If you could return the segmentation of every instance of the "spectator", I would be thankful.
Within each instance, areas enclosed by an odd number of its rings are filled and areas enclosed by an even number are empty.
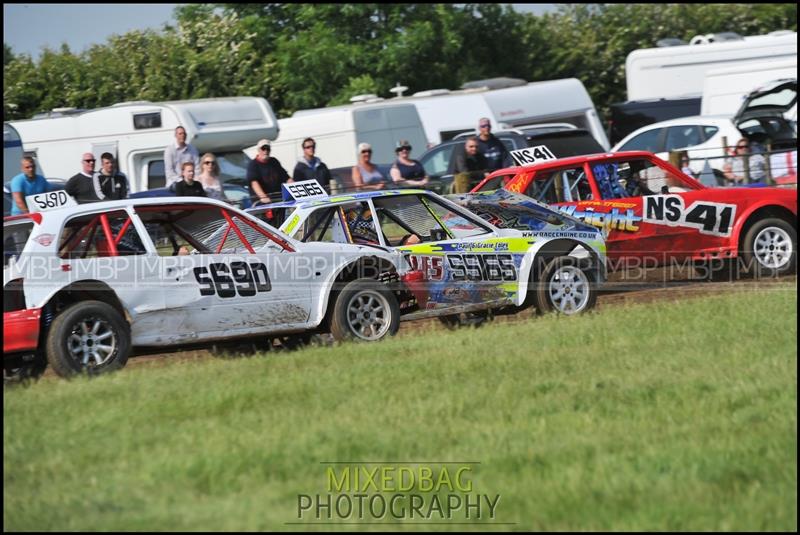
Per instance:
[[[483,154],[487,162],[487,170],[490,172],[510,165],[510,154],[502,141],[491,133],[491,121],[485,117],[479,120],[479,135],[477,140],[479,152]]]
[[[28,196],[47,192],[55,189],[42,175],[36,174],[36,165],[33,157],[23,157],[21,160],[21,173],[13,177],[10,182],[13,201],[11,209],[10,215],[17,215],[29,212],[25,198]]]
[[[166,180],[166,186],[172,189],[173,185],[181,180],[182,164],[189,161],[194,163],[195,167],[199,167],[199,154],[197,149],[190,144],[186,143],[187,134],[184,126],[178,126],[175,130],[175,144],[167,146],[164,152],[164,160]]]
[[[223,186],[219,178],[220,170],[218,163],[213,153],[204,153],[201,159],[201,171],[197,178],[208,197],[222,201],[229,202],[229,200],[225,195]]]
[[[680,158],[681,167],[681,171],[689,177],[696,178],[696,176],[692,170],[689,165],[690,161],[687,151],[682,151]]]
[[[66,184],[65,191],[76,200],[79,204],[100,201],[104,197],[100,187],[98,173],[94,171],[96,159],[92,153],[88,152],[82,155],[82,170],[70,178]]]
[[[397,143],[395,151],[398,156],[390,170],[391,177],[394,183],[405,186],[423,186],[427,184],[429,180],[422,165],[416,160],[409,159],[412,148],[410,144],[407,140],[402,140]]]
[[[302,144],[303,152],[303,156],[296,165],[293,172],[293,181],[316,180],[330,194],[330,188],[331,174],[328,168],[315,154],[316,142],[310,137],[303,140]]]
[[[277,159],[270,157],[271,146],[268,140],[262,139],[257,143],[258,153],[255,159],[249,162],[246,175],[251,197],[257,199],[256,204],[267,204],[273,201],[270,196],[280,198],[281,184],[293,181]]]
[[[194,181],[195,168],[193,162],[183,162],[181,172],[182,180],[176,184],[175,189],[176,196],[194,196],[205,197],[207,196],[202,184],[198,181]]]
[[[98,175],[98,179],[101,195],[100,200],[115,200],[127,198],[129,188],[127,178],[123,173],[117,171],[116,169],[114,156],[110,152],[106,152],[101,155],[101,169]]]
[[[724,175],[729,185],[743,184],[748,182],[745,171],[746,164],[749,171],[749,182],[754,182],[764,180],[766,176],[766,162],[764,156],[760,154],[751,154],[749,142],[747,138],[742,138],[736,143],[735,153],[732,157],[726,158],[723,168]]]
[[[356,189],[363,190],[379,190],[384,188],[386,183],[386,178],[380,171],[371,161],[373,151],[370,144],[361,142],[358,146],[359,156],[357,165],[352,168],[351,177],[353,183]]]
[[[469,191],[473,185],[483,179],[486,175],[487,162],[485,157],[478,150],[478,142],[476,136],[470,136],[466,141],[463,150],[457,150],[454,160],[453,172],[454,176],[453,191],[456,193],[465,193]]]

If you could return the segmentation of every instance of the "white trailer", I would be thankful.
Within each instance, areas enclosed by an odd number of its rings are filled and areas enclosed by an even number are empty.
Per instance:
[[[700,44],[693,44],[634,50],[628,55],[626,61],[627,92],[629,101],[649,99],[701,96],[705,77],[710,70],[745,64],[752,64],[768,61],[797,59],[797,32],[779,31],[767,35],[746,37],[736,40],[709,43],[707,39],[694,39]]]
[[[413,95],[385,100],[374,95],[355,97],[359,101],[348,105],[298,111],[291,117],[279,120],[280,134],[272,146],[272,153],[290,173],[298,159],[302,157],[301,143],[304,138],[313,137],[317,143],[317,154],[332,171],[349,175],[349,170],[357,161],[357,144],[363,142],[371,143],[373,150],[373,163],[389,165],[395,158],[394,149],[398,140],[407,139],[413,148],[412,158],[419,155],[427,148],[452,138],[462,132],[475,131],[480,117],[491,118],[495,130],[519,126],[543,123],[564,122],[589,131],[606,150],[610,146],[603,127],[588,93],[579,79],[566,79],[527,83],[523,80],[499,79],[510,81],[513,86],[493,89],[493,80],[469,83],[478,87],[459,90],[436,89],[418,92]],[[246,151],[252,158],[255,154],[256,147],[252,146]]]
[[[768,61],[710,70],[705,77],[701,105],[701,115],[735,115],[739,110],[747,94],[761,86],[775,80],[797,78],[797,56],[791,59],[775,61]]]
[[[37,158],[40,173],[49,178],[67,179],[80,170],[80,155],[85,152],[91,152],[99,159],[100,153],[109,152],[115,155],[120,169],[128,177],[132,192],[162,187],[165,181],[163,158],[164,148],[175,142],[174,129],[180,125],[186,129],[188,142],[195,146],[200,153],[213,152],[218,156],[224,177],[243,177],[246,164],[243,149],[263,138],[274,139],[278,136],[278,123],[268,102],[260,97],[229,97],[153,103],[144,101],[120,103],[109,107],[86,111],[62,110],[51,112],[44,117],[8,122],[19,132],[25,153]]]
[[[23,156],[22,142],[18,133],[10,124],[4,122],[4,155],[3,159],[4,165],[4,184],[9,183],[12,178],[21,172],[20,162]]]

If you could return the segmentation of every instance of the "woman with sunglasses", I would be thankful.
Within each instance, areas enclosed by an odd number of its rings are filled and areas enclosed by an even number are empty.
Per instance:
[[[204,153],[201,159],[201,166],[200,173],[196,178],[201,184],[207,196],[210,198],[227,201],[222,184],[219,178],[220,170],[218,163],[213,153]]]
[[[723,166],[723,172],[729,185],[735,186],[748,183],[745,168],[746,166],[749,172],[749,182],[756,182],[765,179],[766,175],[766,165],[764,156],[760,154],[750,154],[750,144],[748,138],[741,138],[737,143],[735,147],[735,152],[731,158],[727,158]]]
[[[394,183],[401,186],[423,186],[427,184],[429,180],[422,165],[416,160],[410,159],[410,155],[412,148],[410,144],[407,140],[400,140],[395,151],[398,156],[390,170],[391,177]]]
[[[359,155],[357,165],[352,167],[351,174],[351,179],[356,190],[379,190],[385,188],[386,178],[371,160],[372,154],[372,149],[369,143],[359,143],[358,148]]]

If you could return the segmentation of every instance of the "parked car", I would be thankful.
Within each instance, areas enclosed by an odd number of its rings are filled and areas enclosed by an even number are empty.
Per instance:
[[[604,152],[603,148],[587,130],[572,128],[544,128],[538,129],[536,125],[532,125],[523,130],[515,130],[499,131],[494,133],[504,144],[509,151],[538,145],[545,144],[559,157],[563,157]],[[429,149],[418,158],[430,180],[428,188],[440,194],[450,193],[453,177],[454,157],[457,151],[463,151],[467,135],[462,134],[456,138],[442,143]],[[513,164],[509,159],[508,164]]]
[[[401,304],[412,300],[404,281],[415,274],[401,254],[380,248],[332,243],[302,243],[279,232],[258,219],[220,201],[195,197],[175,198],[160,197],[91,203],[8,217],[4,221],[4,374],[7,379],[38,375],[49,364],[58,375],[98,374],[122,368],[135,347],[169,348],[198,343],[214,344],[234,340],[329,332],[337,339],[379,340],[398,331]]]
[[[605,278],[605,247],[600,230],[542,205],[530,214],[528,227],[523,230],[504,230],[430,191],[405,189],[401,190],[376,191],[275,204],[248,210],[251,214],[263,215],[283,211],[281,230],[300,242],[358,243],[400,251],[408,256],[412,266],[424,273],[424,280],[416,287],[417,307],[402,316],[402,320],[444,316],[446,325],[453,325],[459,314],[492,311],[496,314],[517,312],[531,305],[541,312],[554,311],[566,314],[576,314],[592,308],[596,299],[597,287]]]
[[[603,230],[607,236],[609,269],[623,268],[632,262],[638,266],[679,265],[686,261],[698,267],[711,279],[729,279],[741,272],[772,276],[796,271],[797,251],[797,190],[777,188],[708,188],[652,153],[640,151],[631,151],[551,160],[496,171],[474,188],[473,192],[494,190],[500,187],[557,207],[562,211]]]
[[[796,123],[796,79],[777,81],[750,93],[735,116],[693,116],[659,122],[639,129],[628,135],[612,148],[611,152],[639,150],[653,152],[666,161],[670,151],[687,150],[690,160],[689,166],[696,177],[703,172],[707,161],[721,185],[722,171],[725,157],[733,153],[727,149],[734,146],[740,138],[745,137],[752,142],[753,152],[763,151],[767,143],[774,149],[796,149],[797,142]]]

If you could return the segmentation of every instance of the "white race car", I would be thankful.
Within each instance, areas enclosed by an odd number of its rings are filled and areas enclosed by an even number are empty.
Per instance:
[[[605,244],[601,231],[535,201],[524,204],[509,195],[500,198],[479,194],[468,206],[470,211],[433,192],[413,189],[375,191],[328,197],[317,183],[310,181],[286,187],[296,200],[247,209],[251,213],[280,225],[282,231],[302,242],[368,244],[373,247],[392,249],[407,255],[412,266],[424,275],[423,282],[407,285],[414,291],[417,307],[403,310],[402,321],[438,316],[448,326],[479,323],[490,314],[512,314],[532,305],[540,312],[554,311],[570,315],[591,309],[596,301],[597,288],[605,278]],[[498,228],[493,225],[512,221],[525,223],[524,230]]]
[[[133,199],[70,206],[4,218],[4,365],[6,378],[37,374],[49,363],[58,375],[67,376],[84,372],[91,374],[123,368],[133,347],[170,347],[243,338],[330,331],[336,339],[377,340],[397,332],[400,314],[399,305],[412,295],[404,290],[404,280],[415,275],[403,255],[385,249],[342,244],[306,244],[290,238],[260,220],[220,201],[190,197]]]

